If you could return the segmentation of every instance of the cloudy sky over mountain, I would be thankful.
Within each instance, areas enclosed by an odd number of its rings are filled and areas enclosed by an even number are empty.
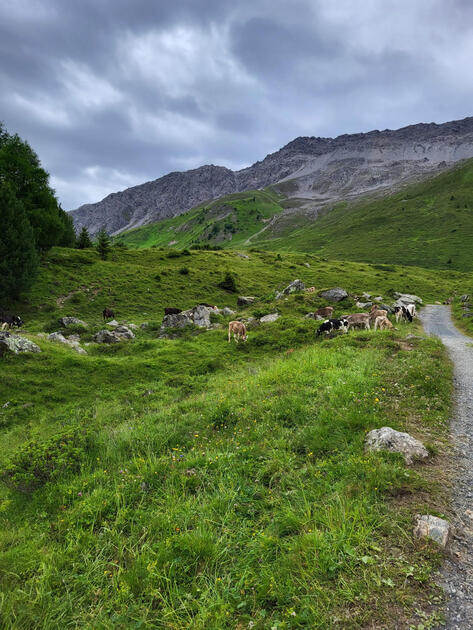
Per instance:
[[[238,0],[83,0],[74,3],[59,0],[0,0],[0,116],[9,132],[16,132],[32,144],[50,175],[65,210],[102,199],[106,194],[158,177],[172,170],[186,170],[209,162],[237,169],[252,163],[300,135],[330,136],[374,129],[396,128],[418,122],[443,122],[472,115],[473,89],[473,3],[465,0]]]

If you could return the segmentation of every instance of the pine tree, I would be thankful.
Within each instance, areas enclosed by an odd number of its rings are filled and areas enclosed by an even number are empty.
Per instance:
[[[88,232],[87,228],[84,226],[81,231],[77,240],[77,247],[78,249],[82,249],[91,248],[93,245]]]
[[[0,240],[0,300],[6,300],[17,298],[21,292],[30,287],[36,275],[39,263],[39,258],[36,251],[34,231],[29,222],[23,205],[17,198],[10,185],[0,181]]]
[[[103,227],[98,234],[98,239],[97,243],[96,248],[102,260],[106,260],[111,249],[111,245],[110,238]]]

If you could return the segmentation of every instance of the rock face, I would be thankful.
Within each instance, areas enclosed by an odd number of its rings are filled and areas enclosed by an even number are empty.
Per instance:
[[[415,538],[427,537],[433,540],[445,549],[451,532],[451,526],[449,522],[441,518],[430,515],[418,515],[416,524],[413,533]]]
[[[428,451],[420,441],[414,438],[407,433],[399,432],[389,427],[383,427],[377,430],[373,430],[368,433],[365,440],[365,449],[368,451],[386,451],[402,453],[407,464],[411,464],[415,460],[422,460],[428,458]]]
[[[29,340],[19,335],[8,333],[10,332],[0,332],[0,357],[9,352],[16,354],[26,352],[35,352],[33,353],[41,352],[41,348]]]
[[[261,317],[259,321],[262,323],[270,323],[275,321],[281,316],[277,313],[274,313]]]
[[[253,304],[257,299],[256,297],[252,296],[239,296],[237,300],[237,305],[240,306],[248,306]]]
[[[292,282],[281,292],[276,293],[276,299],[279,299],[285,295],[288,295],[292,293],[297,292],[304,291],[305,289],[305,285],[301,280],[297,279]]]
[[[80,345],[79,340],[76,335],[72,335],[68,338],[66,338],[59,332],[55,332],[48,335],[48,339],[51,341],[55,341],[69,346],[74,349],[77,353],[82,354],[88,354]]]
[[[174,172],[153,181],[109,195],[98,203],[83,205],[71,213],[77,232],[85,225],[93,236],[103,227],[108,233],[113,234],[180,214],[201,203],[231,193],[260,188],[272,185],[288,197],[306,201],[306,207],[314,210],[315,216],[319,208],[341,199],[351,199],[374,191],[390,190],[411,181],[436,173],[460,160],[473,156],[473,117],[442,124],[416,124],[396,130],[374,131],[330,138],[300,137],[249,167],[236,172],[224,167],[209,165],[185,172]]]
[[[348,297],[348,293],[342,288],[336,287],[337,288],[330,289],[319,293],[318,295],[328,301],[333,302],[338,302]]]
[[[177,314],[165,315],[161,326],[161,330],[168,328],[183,328],[189,325],[194,325],[203,328],[211,328],[210,314],[215,312],[215,310],[202,305],[199,305],[191,309],[181,312]]]
[[[67,328],[68,326],[75,325],[80,325],[84,327],[85,327],[89,326],[85,322],[77,318],[73,317],[62,317],[59,321],[60,325]]]

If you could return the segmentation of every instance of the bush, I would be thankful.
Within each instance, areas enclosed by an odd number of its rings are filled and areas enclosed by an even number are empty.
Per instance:
[[[189,269],[187,267],[183,267],[179,269],[179,273],[182,275],[188,275],[189,273]]]
[[[236,293],[238,291],[235,279],[233,275],[229,272],[227,272],[224,278],[217,286],[227,291]]]
[[[87,448],[90,443],[90,435],[84,429],[73,429],[63,432],[44,442],[39,442],[35,440],[30,441],[18,449],[0,472],[0,478],[6,486],[13,490],[25,493],[30,493],[51,480],[56,479],[66,473],[79,470],[81,463],[85,457]]]
[[[161,276],[158,272],[154,277],[155,281],[159,283],[161,280]]]

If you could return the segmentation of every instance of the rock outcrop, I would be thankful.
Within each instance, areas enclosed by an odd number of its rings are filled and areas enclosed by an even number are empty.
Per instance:
[[[85,322],[77,318],[73,317],[63,317],[59,319],[59,324],[63,327],[67,328],[67,327],[75,325],[79,325],[85,328],[89,325]]]
[[[81,347],[79,343],[79,340],[76,335],[72,335],[67,338],[63,336],[61,332],[54,332],[48,335],[49,340],[61,343],[69,346],[73,349],[80,354],[87,354],[86,350]]]
[[[288,295],[295,292],[300,292],[305,290],[305,285],[300,279],[296,279],[280,292],[277,292],[275,298],[279,299],[285,295]]]
[[[192,309],[186,310],[176,314],[165,315],[161,326],[162,331],[168,328],[183,328],[189,325],[194,325],[203,328],[210,328],[211,326],[210,315],[216,311],[212,308],[210,308],[203,305],[198,305]]]
[[[96,343],[117,343],[124,340],[130,340],[135,338],[134,334],[128,327],[123,325],[119,325],[112,331],[104,329],[100,331],[93,336],[93,341]]]
[[[21,336],[7,332],[0,332],[0,357],[9,352],[16,354],[27,352],[37,353],[42,351],[39,346],[27,339]]]

